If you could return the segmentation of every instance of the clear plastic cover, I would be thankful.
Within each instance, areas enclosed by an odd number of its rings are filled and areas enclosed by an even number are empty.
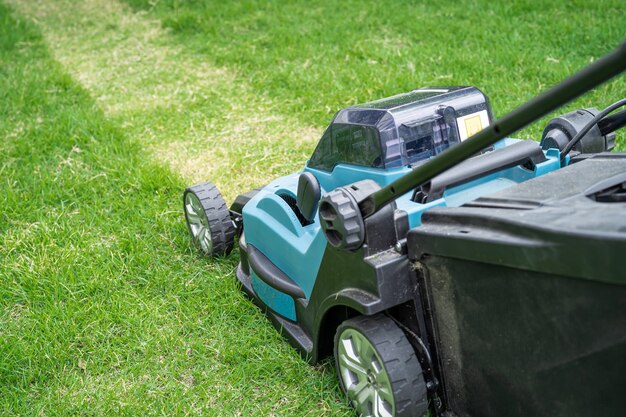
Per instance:
[[[484,94],[474,87],[439,87],[421,89],[341,110],[336,115],[320,141],[309,162],[308,167],[330,171],[338,164],[343,163],[385,169],[417,164],[432,157],[489,125],[491,121],[491,112],[488,101]]]

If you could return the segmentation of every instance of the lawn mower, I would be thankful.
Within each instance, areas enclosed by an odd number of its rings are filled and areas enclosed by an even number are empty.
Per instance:
[[[236,275],[244,290],[263,310],[281,332],[311,364],[333,355],[341,388],[357,413],[364,416],[448,416],[622,416],[626,409],[626,270],[620,257],[626,256],[626,153],[613,153],[615,131],[626,124],[626,111],[615,111],[626,103],[626,98],[604,109],[586,108],[564,114],[549,121],[540,141],[511,139],[509,135],[626,69],[626,44],[495,122],[488,98],[475,87],[428,87],[338,111],[302,170],[238,196],[229,208],[213,183],[194,184],[183,193],[184,210],[192,241],[205,256],[229,255],[237,237],[240,259]]]

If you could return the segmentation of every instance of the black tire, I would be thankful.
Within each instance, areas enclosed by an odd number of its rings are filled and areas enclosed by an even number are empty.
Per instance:
[[[425,415],[428,409],[427,392],[421,368],[414,351],[405,334],[392,319],[382,314],[371,316],[361,316],[347,320],[338,327],[334,340],[334,350],[335,362],[342,389],[350,402],[361,416],[370,416],[418,417]],[[366,348],[365,343],[369,343],[370,348]]]
[[[234,237],[236,233],[236,229],[231,219],[229,211],[223,199],[216,186],[209,182],[189,186],[183,193],[183,207],[188,228],[193,242],[203,255],[210,256],[228,255],[234,246]]]

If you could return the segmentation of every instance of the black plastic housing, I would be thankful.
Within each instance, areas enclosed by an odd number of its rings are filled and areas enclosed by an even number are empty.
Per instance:
[[[552,119],[548,124],[544,130],[541,141],[541,145],[543,149],[555,148],[561,150],[599,113],[597,109],[593,108],[580,109],[562,115]],[[615,134],[611,132],[606,134],[597,124],[574,146],[574,150],[581,153],[595,153],[607,151],[611,151],[615,146]]]
[[[422,203],[433,201],[442,197],[446,189],[513,166],[520,165],[529,170],[534,170],[537,164],[547,160],[538,143],[529,139],[514,144],[489,153],[476,156],[460,163],[454,167],[435,177],[421,187],[414,197],[414,201]],[[421,196],[417,200],[415,196]]]
[[[457,208],[434,208],[424,214],[422,227],[411,230],[408,235],[408,254],[416,272],[424,305],[423,313],[430,330],[430,338],[447,409],[460,416],[622,416],[626,407],[626,308],[626,268],[623,260],[626,253],[626,203],[619,198],[598,201],[592,197],[604,193],[621,195],[626,177],[626,154],[598,154],[578,163]]]

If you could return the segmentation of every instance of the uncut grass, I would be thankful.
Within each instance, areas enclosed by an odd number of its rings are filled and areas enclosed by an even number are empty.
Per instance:
[[[125,0],[132,6],[158,18],[177,35],[180,43],[220,67],[229,68],[243,80],[278,103],[284,113],[293,115],[311,126],[325,127],[336,110],[350,104],[368,101],[428,85],[473,85],[479,87],[490,97],[495,114],[502,115],[619,45],[624,39],[624,23],[623,2],[619,0],[581,1],[528,1],[495,2],[488,0],[465,0],[454,2],[409,2],[393,0],[383,2],[349,0],[338,2],[297,0],[292,2],[248,0],[233,2],[206,0],[183,2],[176,0]],[[623,97],[626,84],[623,76],[578,100],[559,112],[584,107],[602,108]],[[522,132],[518,136],[539,139],[547,118]]]
[[[107,119],[86,92],[72,80],[50,56],[38,32],[0,4],[0,300],[0,415],[140,415],[144,414],[267,415],[336,415],[347,411],[338,398],[335,376],[328,366],[312,368],[302,361],[236,287],[233,273],[238,257],[207,262],[194,254],[189,245],[178,199],[184,184],[172,171],[152,163],[137,143],[126,136],[123,128]]]

